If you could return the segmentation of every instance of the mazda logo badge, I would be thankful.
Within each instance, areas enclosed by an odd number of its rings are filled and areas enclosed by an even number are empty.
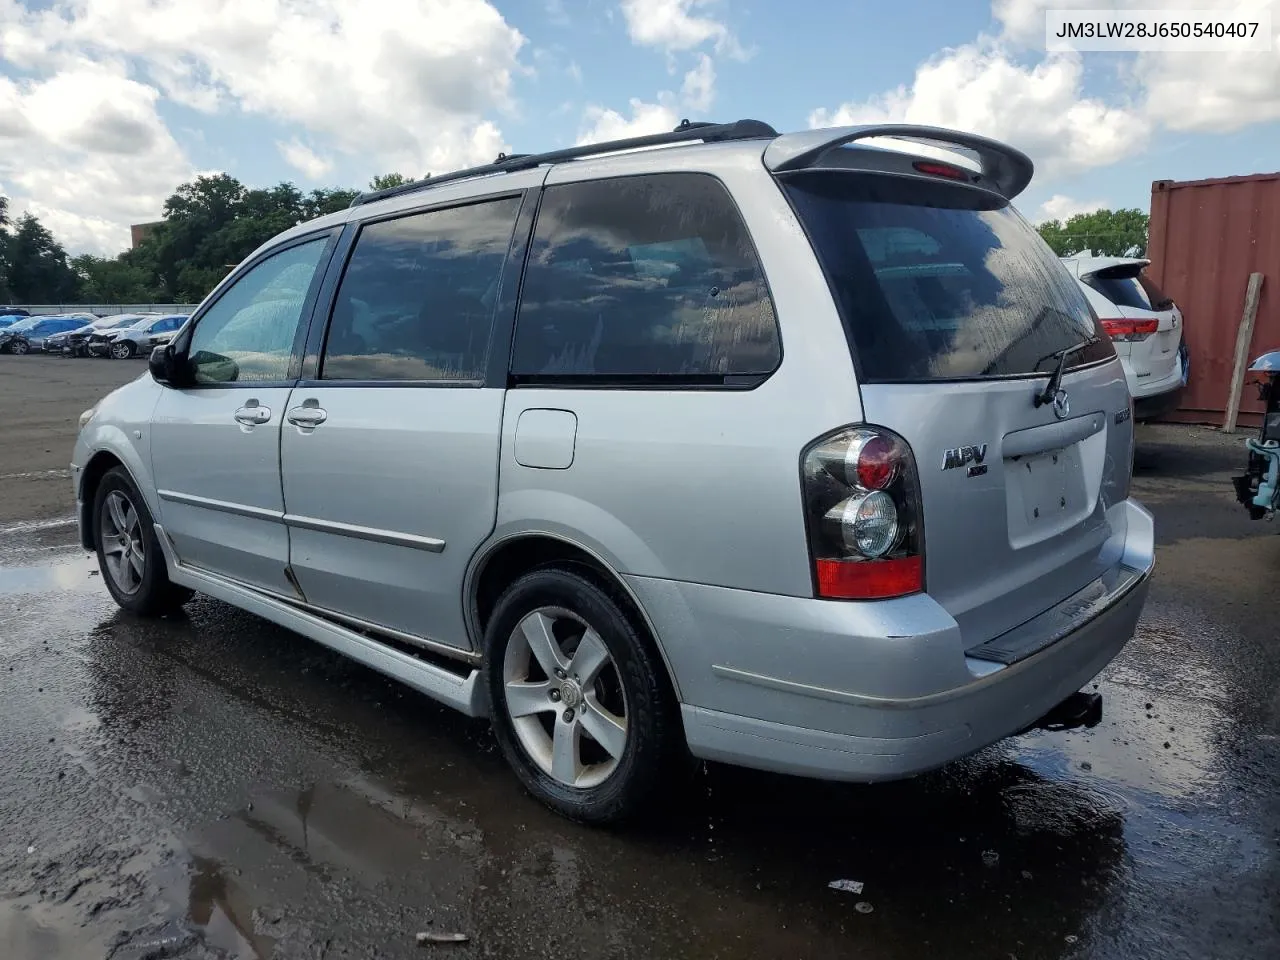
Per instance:
[[[1052,405],[1054,412],[1058,419],[1065,419],[1070,413],[1070,403],[1066,390],[1060,389],[1054,395],[1052,401]]]

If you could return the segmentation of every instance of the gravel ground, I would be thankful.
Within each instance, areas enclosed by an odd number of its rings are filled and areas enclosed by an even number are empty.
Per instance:
[[[71,494],[69,463],[80,414],[113,389],[147,372],[145,360],[67,359],[53,356],[0,354],[0,409],[4,418],[3,440],[0,444],[0,525],[13,521],[39,521],[70,516],[74,508]]]

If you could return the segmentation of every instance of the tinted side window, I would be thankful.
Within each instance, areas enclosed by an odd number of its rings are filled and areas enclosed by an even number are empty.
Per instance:
[[[328,238],[318,238],[271,255],[250,269],[201,316],[193,332],[187,354],[196,383],[266,382],[286,379],[307,295],[327,247]]]
[[[321,367],[321,378],[367,380],[470,380],[483,378],[501,274],[522,200],[514,197],[433,211],[367,225],[361,231],[337,294]]]
[[[781,349],[774,309],[750,236],[725,187],[712,176],[690,173],[673,173],[551,186],[543,196],[523,286],[512,361],[512,373],[523,376],[698,379],[769,374],[780,363]]]

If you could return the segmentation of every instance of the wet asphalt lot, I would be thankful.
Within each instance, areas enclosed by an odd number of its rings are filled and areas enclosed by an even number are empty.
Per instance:
[[[65,469],[81,397],[143,372],[143,364],[0,357],[0,405],[7,419],[0,459],[0,958],[319,958],[324,957],[697,958],[1273,958],[1280,956],[1280,554],[1278,528],[1246,520],[1226,479],[1241,461],[1241,441],[1198,428],[1141,428],[1135,490],[1158,516],[1158,570],[1138,636],[1098,682],[1107,702],[1104,722],[1091,732],[1025,735],[916,781],[870,786],[830,785],[721,768],[708,769],[670,817],[641,830],[609,832],[566,824],[524,795],[504,766],[484,724],[467,720],[283,630],[210,599],[198,598],[180,618],[143,623],[117,610],[69,527],[49,524],[70,514],[68,482],[40,471]],[[417,946],[416,932],[467,933],[466,945]],[[861,895],[827,888],[838,878],[863,882]]]

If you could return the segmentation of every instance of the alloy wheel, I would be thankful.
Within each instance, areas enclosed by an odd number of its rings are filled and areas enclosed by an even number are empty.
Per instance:
[[[110,352],[113,358],[118,359],[128,359],[132,354],[132,349],[128,343],[117,343],[112,345]]]
[[[599,634],[579,616],[560,607],[541,607],[524,616],[511,633],[504,656],[503,703],[520,744],[533,762],[546,774],[565,786],[584,789],[602,784],[616,769],[627,745],[628,707],[617,665]]]
[[[138,511],[124,493],[113,489],[105,498],[100,521],[100,539],[106,569],[114,584],[123,594],[135,594],[141,586],[146,564],[145,544]]]
[[[26,354],[28,351],[28,345],[26,341],[22,340],[14,340],[10,345],[11,352],[18,355]]]

